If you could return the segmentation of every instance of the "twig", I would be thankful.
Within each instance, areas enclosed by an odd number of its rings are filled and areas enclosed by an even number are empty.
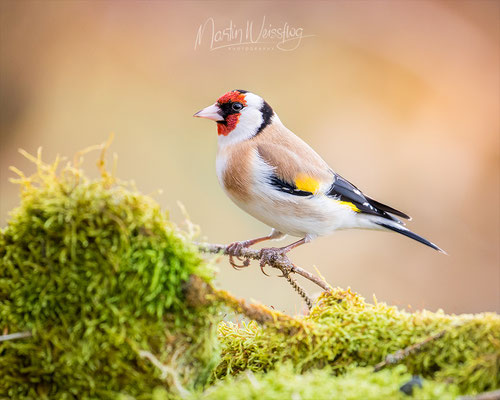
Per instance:
[[[26,331],[24,332],[19,332],[10,334],[0,335],[0,342],[6,341],[13,340],[30,337],[32,336],[32,333],[30,331]]]
[[[190,393],[182,385],[179,381],[178,373],[171,367],[167,365],[162,364],[150,351],[140,350],[138,353],[141,358],[146,358],[156,367],[161,371],[161,375],[160,379],[165,380],[170,376],[172,379],[173,385],[177,391],[181,398],[186,398]]]
[[[445,335],[448,331],[448,328],[428,337],[422,341],[409,346],[403,349],[399,350],[394,353],[390,354],[385,357],[385,360],[375,365],[374,372],[378,372],[379,371],[387,366],[397,364],[410,355],[418,352],[422,350],[422,348],[431,342],[439,339]]]
[[[279,269],[285,277],[291,273],[296,273],[311,281],[322,288],[325,291],[330,291],[331,287],[326,282],[307,271],[293,264],[286,255],[277,255],[277,257],[272,259],[268,263],[271,267]],[[203,252],[216,254],[221,253],[228,255],[227,250],[227,246],[218,244],[213,244],[199,243],[198,246],[199,250]],[[260,251],[247,248],[243,248],[232,255],[254,260],[261,260],[261,255]]]
[[[307,305],[308,309],[311,310],[313,306],[313,301],[308,295],[306,291],[288,274],[283,276],[286,278],[286,279],[295,290],[303,299]]]
[[[456,399],[459,400],[500,400],[500,390],[495,390],[493,391],[485,392],[470,396],[461,396]]]

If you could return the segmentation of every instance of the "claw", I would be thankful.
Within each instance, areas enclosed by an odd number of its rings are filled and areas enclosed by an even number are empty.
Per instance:
[[[231,266],[235,269],[241,269],[250,266],[250,260],[246,258],[240,256],[236,256],[235,253],[238,253],[244,248],[249,246],[246,242],[234,242],[227,246],[226,252],[229,256],[229,262]],[[241,262],[241,264],[239,264],[234,260],[235,258]]]
[[[269,276],[268,274],[264,272],[264,268],[266,264],[270,264],[280,257],[283,257],[285,254],[282,249],[278,248],[265,248],[260,251],[260,264],[261,270],[265,275]]]
[[[289,276],[291,274],[292,270],[293,269],[288,267],[287,269],[282,270],[281,269],[282,273],[281,275],[278,275],[278,277],[285,277],[285,278]]]
[[[266,261],[261,259],[260,263],[259,263],[261,271],[264,275],[269,276],[271,276],[264,271],[265,264],[266,266]]]
[[[243,263],[241,264],[236,263],[234,260],[234,256],[230,255],[229,256],[229,262],[231,266],[235,269],[241,269],[247,267],[249,264],[248,260],[243,261]]]

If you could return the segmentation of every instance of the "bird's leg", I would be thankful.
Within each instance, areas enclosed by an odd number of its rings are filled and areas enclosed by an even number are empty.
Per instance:
[[[286,253],[295,248],[311,241],[310,237],[307,236],[287,246],[279,248],[265,248],[260,251],[260,267],[262,272],[267,275],[264,271],[265,264],[270,264],[276,261],[277,259],[286,255]]]
[[[238,269],[246,267],[250,264],[250,260],[248,259],[243,260],[240,256],[236,255],[242,250],[240,249],[246,248],[258,243],[268,240],[277,239],[282,237],[285,235],[280,232],[274,229],[273,229],[270,234],[266,236],[239,242],[234,242],[227,246],[226,252],[229,256],[229,260],[230,264],[233,268]],[[235,262],[233,256],[243,263],[239,265]]]

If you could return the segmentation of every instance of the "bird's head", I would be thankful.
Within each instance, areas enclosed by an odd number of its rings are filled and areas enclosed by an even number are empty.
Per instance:
[[[274,113],[271,107],[259,96],[244,90],[233,90],[223,95],[213,104],[194,114],[194,117],[206,118],[216,121],[219,138],[223,140],[232,138],[230,142],[244,140],[250,138],[257,134],[265,128],[270,123]]]

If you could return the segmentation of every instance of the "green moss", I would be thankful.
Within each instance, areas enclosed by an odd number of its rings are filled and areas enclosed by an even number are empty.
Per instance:
[[[278,366],[275,370],[265,373],[256,373],[248,372],[237,377],[230,377],[218,383],[201,394],[192,398],[199,400],[276,400],[289,399],[312,400],[329,400],[333,399],[352,400],[404,399],[447,400],[455,399],[458,393],[456,386],[427,381],[423,381],[422,388],[414,386],[411,398],[398,389],[412,378],[404,366],[375,373],[369,368],[350,368],[345,375],[335,376],[329,368],[311,370],[302,374],[296,373],[290,364]]]
[[[138,398],[152,398],[154,387],[167,387],[169,396],[205,384],[219,358],[216,330],[218,309],[214,304],[192,308],[186,304],[183,287],[192,273],[209,280],[212,274],[193,246],[186,243],[153,200],[140,194],[125,184],[117,184],[108,175],[96,180],[89,180],[78,171],[69,167],[57,174],[55,165],[46,165],[37,159],[38,172],[30,178],[22,178],[21,206],[13,212],[6,228],[0,231],[0,328],[3,333],[31,331],[34,337],[0,343],[0,397],[21,398],[114,398],[118,392]],[[139,351],[149,351],[161,363],[169,367],[166,376],[146,358],[140,356]]]
[[[450,330],[443,337],[427,344],[421,351],[411,355],[403,361],[411,373],[420,374],[429,379],[456,384],[462,393],[473,393],[496,389],[500,383],[500,317],[494,314],[451,316],[442,313],[420,312],[408,313],[383,304],[369,305],[358,295],[350,291],[337,290],[332,294],[324,294],[309,316],[262,327],[254,323],[236,325],[228,322],[220,325],[220,337],[223,343],[223,357],[215,375],[219,378],[247,370],[256,371],[268,371],[285,362],[290,362],[300,372],[328,366],[335,374],[341,374],[353,366],[372,366],[381,361],[389,354],[421,341],[445,329]]]

